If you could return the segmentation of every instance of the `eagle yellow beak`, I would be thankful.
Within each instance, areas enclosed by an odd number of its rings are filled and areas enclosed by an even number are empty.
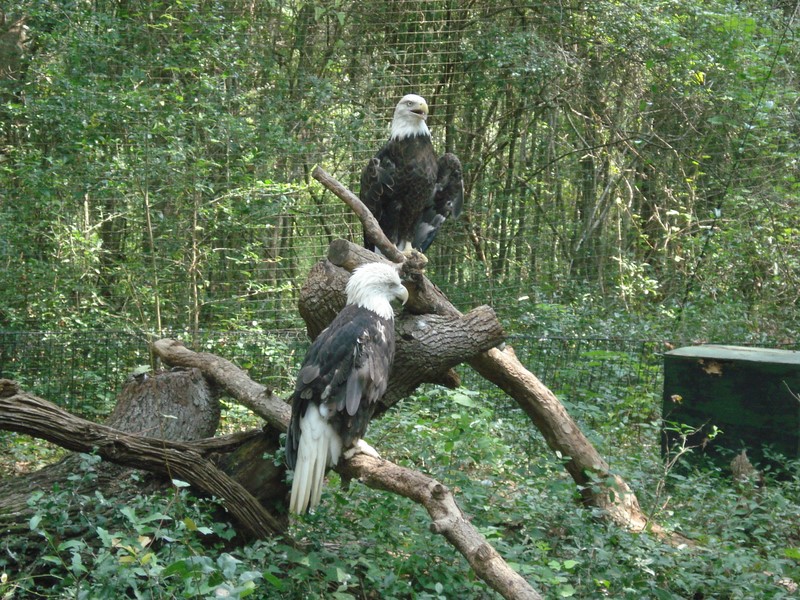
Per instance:
[[[409,293],[406,287],[401,285],[400,290],[399,288],[397,296],[401,301],[402,305],[405,305],[408,300],[409,296]]]
[[[409,111],[421,118],[423,121],[426,120],[429,113],[429,107],[425,101],[417,102],[417,105]]]

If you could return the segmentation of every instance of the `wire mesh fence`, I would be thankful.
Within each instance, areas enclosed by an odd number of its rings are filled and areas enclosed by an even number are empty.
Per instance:
[[[582,292],[636,307],[653,299],[676,302],[696,277],[698,294],[749,293],[748,302],[787,305],[796,289],[798,216],[790,192],[796,177],[794,68],[798,55],[792,16],[778,3],[711,3],[699,15],[683,4],[598,2],[572,6],[550,3],[418,1],[125,2],[98,1],[71,6],[68,13],[28,0],[18,3],[3,32],[8,53],[0,54],[0,260],[0,322],[23,328],[81,325],[88,313],[104,327],[162,330],[300,327],[295,305],[304,276],[335,237],[361,240],[360,226],[344,206],[310,179],[311,168],[319,164],[357,192],[359,170],[386,139],[393,106],[406,92],[420,93],[428,99],[434,146],[461,156],[468,195],[462,219],[447,223],[428,253],[432,277],[460,308],[490,301],[499,310],[519,295]]]
[[[151,366],[148,339],[128,332],[0,332],[0,377],[16,379],[25,389],[65,408],[90,417],[107,414],[113,406],[115,396],[136,369]],[[657,343],[626,340],[560,338],[535,338],[513,335],[509,340],[521,361],[567,402],[580,402],[615,404],[628,400],[628,404],[655,415],[661,382],[661,348]],[[306,334],[299,330],[277,332],[206,332],[189,344],[197,351],[212,352],[233,362],[247,371],[253,379],[279,392],[287,393],[294,385],[294,376],[308,345]],[[512,403],[504,401],[502,394],[467,367],[459,367],[466,388],[478,391],[486,398],[491,398],[498,415],[514,410]]]
[[[521,363],[551,389],[586,434],[614,423],[621,427],[637,428],[653,444],[651,424],[660,421],[663,386],[663,353],[670,348],[663,341],[511,335],[508,339]],[[118,331],[73,332],[0,332],[0,377],[16,379],[23,388],[72,412],[93,420],[102,420],[113,408],[116,396],[136,370],[154,366],[146,336]],[[203,332],[198,336],[184,332],[174,335],[195,350],[214,353],[235,363],[255,380],[288,399],[298,369],[309,343],[304,330]],[[510,438],[533,457],[543,451],[545,443],[526,415],[513,399],[465,365],[456,367],[462,379],[463,390],[474,392],[473,400],[481,405],[480,413],[502,421]],[[437,413],[449,414],[454,408],[436,388],[422,386],[416,400]],[[797,343],[783,348],[798,349]]]
[[[44,2],[22,0],[3,18],[0,64],[0,329],[0,373],[69,408],[102,415],[132,369],[151,362],[145,337],[124,332],[86,331],[89,326],[163,332],[235,361],[266,385],[287,390],[306,342],[297,308],[298,292],[309,270],[337,237],[360,241],[362,227],[344,205],[310,179],[312,168],[319,164],[356,192],[361,167],[386,139],[393,106],[406,92],[420,93],[428,99],[434,147],[460,155],[468,194],[462,219],[447,222],[429,252],[428,275],[461,310],[490,303],[513,335],[526,330],[515,325],[542,302],[587,298],[632,310],[692,300],[702,310],[721,298],[736,299],[751,322],[768,313],[777,324],[763,329],[777,339],[782,318],[796,319],[800,218],[797,208],[796,89],[796,18],[786,3],[707,3],[699,13],[689,4],[597,2],[571,6],[556,3],[446,0],[211,2],[119,2],[99,0],[56,10]],[[657,403],[661,350],[655,342],[520,335],[510,337],[523,363],[566,401],[650,411]],[[467,371],[465,385],[493,394]]]

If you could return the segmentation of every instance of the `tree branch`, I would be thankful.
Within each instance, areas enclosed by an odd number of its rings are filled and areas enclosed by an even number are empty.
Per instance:
[[[233,363],[221,357],[207,353],[196,353],[188,349],[178,341],[169,338],[155,341],[153,345],[156,352],[167,365],[200,368],[209,379],[223,388],[229,395],[238,399],[240,403],[251,410],[271,425],[278,428],[290,418],[291,407],[265,386],[255,383]]]
[[[396,263],[401,263],[405,262],[405,257],[386,236],[372,213],[360,200],[356,195],[317,165],[310,175],[316,179],[325,187],[346,203],[360,220],[369,239],[374,241],[375,245],[385,257]]]
[[[427,511],[432,520],[430,530],[434,533],[440,534],[463,555],[477,575],[505,598],[524,599],[541,599],[540,595],[520,576],[514,572],[500,555],[473,526],[458,506],[450,490],[438,481],[420,472],[404,468],[385,460],[360,454],[342,464],[337,471],[345,477],[357,478],[369,487],[387,491],[407,498],[423,506]]]
[[[540,431],[551,449],[570,458],[565,466],[575,482],[581,487],[584,500],[587,504],[603,509],[607,516],[618,524],[632,531],[642,531],[647,527],[660,534],[662,530],[655,524],[651,523],[641,509],[634,493],[622,478],[609,472],[609,467],[554,394],[534,375],[521,364],[510,346],[501,351],[495,348],[473,356],[467,361],[479,374],[499,387],[517,402]],[[410,274],[411,282],[403,278],[411,294],[407,306],[415,313],[457,317],[463,315],[437,287],[418,271]],[[351,270],[368,260],[359,247],[345,240],[336,240],[331,244],[328,254],[330,262]],[[587,485],[591,480],[598,479],[599,485]]]
[[[220,446],[214,444],[170,441],[132,435],[110,427],[81,419],[47,401],[20,390],[16,382],[0,378],[0,428],[47,440],[69,450],[87,453],[95,452],[103,459],[120,465],[151,471],[187,481],[195,488],[222,499],[227,509],[243,527],[247,534],[257,538],[265,538],[282,532],[284,528],[280,521],[271,515],[245,488],[218,469],[198,451],[218,450]]]
[[[402,495],[424,506],[433,519],[431,530],[444,536],[465,558],[478,575],[491,587],[508,599],[531,600],[542,598],[521,576],[514,572],[478,530],[464,516],[448,489],[437,481],[421,473],[405,468],[382,459],[375,459],[362,455],[357,455],[349,460],[341,460],[336,470],[348,478],[360,480],[370,487]],[[164,362],[181,366],[194,366],[206,373],[206,367],[212,369],[219,358],[207,354],[197,355],[170,340],[161,340],[153,346]],[[229,387],[224,380],[217,381],[221,385],[249,397],[255,395],[260,387],[242,372],[236,377],[242,385]],[[283,432],[288,427],[289,415],[281,425]]]

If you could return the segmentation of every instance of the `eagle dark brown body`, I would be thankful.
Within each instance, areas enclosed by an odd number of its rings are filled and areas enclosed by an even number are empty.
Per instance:
[[[437,173],[437,162],[430,136],[422,134],[400,140],[389,140],[362,172],[361,183],[361,199],[373,214],[389,240],[402,251],[411,247],[417,222],[432,202]],[[364,245],[371,250],[375,250],[372,241],[365,238]]]

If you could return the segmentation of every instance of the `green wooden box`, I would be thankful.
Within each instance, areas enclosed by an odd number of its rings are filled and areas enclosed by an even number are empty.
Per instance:
[[[705,426],[699,435],[689,439],[691,444],[701,444],[711,425],[715,425],[724,432],[704,448],[710,455],[730,460],[732,454],[721,449],[727,449],[737,453],[746,448],[752,462],[761,462],[766,445],[789,458],[800,458],[800,400],[795,396],[800,396],[800,351],[716,345],[704,345],[679,348],[664,354],[663,431],[662,442],[664,451],[675,442],[678,436],[670,430],[669,423],[680,423],[696,427]]]

